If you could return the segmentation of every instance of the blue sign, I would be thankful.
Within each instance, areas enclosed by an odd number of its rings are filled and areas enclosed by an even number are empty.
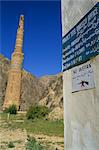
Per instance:
[[[67,70],[75,66],[85,62],[99,54],[99,2],[81,19],[65,36],[64,36],[62,40],[63,52],[62,58],[63,66],[63,71]]]

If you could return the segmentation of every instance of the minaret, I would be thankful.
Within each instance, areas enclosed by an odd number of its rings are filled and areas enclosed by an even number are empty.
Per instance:
[[[16,42],[15,49],[12,55],[11,62],[11,67],[8,73],[8,81],[6,91],[5,98],[3,106],[3,109],[7,108],[11,105],[14,104],[18,107],[16,108],[19,109],[20,103],[20,98],[21,82],[21,74],[22,70],[21,70],[23,59],[22,47],[23,43],[24,24],[24,17],[22,14],[20,17],[19,24],[17,32]]]

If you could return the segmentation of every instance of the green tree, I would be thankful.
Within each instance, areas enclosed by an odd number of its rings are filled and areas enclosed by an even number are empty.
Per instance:
[[[48,116],[49,110],[46,106],[31,106],[28,110],[26,115],[27,117],[27,119],[32,119],[45,117],[47,114]]]

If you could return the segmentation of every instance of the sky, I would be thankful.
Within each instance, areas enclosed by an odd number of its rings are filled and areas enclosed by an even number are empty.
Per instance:
[[[24,57],[23,68],[31,73],[36,76],[39,77],[46,75],[53,75],[58,73],[61,72],[62,49],[62,44],[61,13],[61,4],[60,0],[50,0],[40,1],[36,0],[36,1],[32,0],[26,1],[6,1],[2,0],[4,1],[0,1],[1,12],[0,13],[1,18],[0,21],[0,31],[1,35],[0,36],[0,53],[4,55],[6,57],[10,59],[11,59],[11,54],[13,53],[15,45],[16,36],[19,20],[20,15],[23,14],[24,16],[24,38],[23,49]]]

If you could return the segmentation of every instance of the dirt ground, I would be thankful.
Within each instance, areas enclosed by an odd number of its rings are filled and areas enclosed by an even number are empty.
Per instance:
[[[0,150],[11,150],[9,149],[14,150],[26,150],[25,146],[27,141],[27,134],[25,130],[17,129],[12,130],[0,128]],[[44,145],[50,148],[47,148],[51,150],[56,150],[56,147],[59,150],[63,150],[64,148],[63,149],[64,144],[63,143],[64,139],[61,137],[42,135],[44,134],[37,135],[35,134],[31,134],[29,135],[35,137],[37,141],[38,141]],[[13,148],[8,148],[8,144],[10,142],[14,142],[12,143],[16,146]]]

